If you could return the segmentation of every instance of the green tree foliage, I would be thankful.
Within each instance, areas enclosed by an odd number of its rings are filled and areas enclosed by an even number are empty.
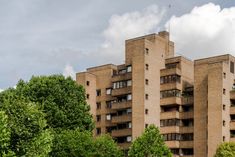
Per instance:
[[[75,129],[79,128],[81,130],[92,130],[94,126],[93,124],[92,117],[89,112],[90,109],[86,102],[85,94],[83,86],[78,86],[77,83],[70,78],[66,78],[61,75],[53,75],[51,76],[32,77],[29,82],[25,82],[21,80],[17,85],[16,91],[19,95],[23,94],[23,96],[27,98],[31,101],[37,103],[40,107],[46,114],[46,119],[49,127],[53,128],[64,129]]]
[[[94,151],[92,135],[91,136],[91,132],[85,131],[81,132],[81,131],[77,129],[78,130],[62,130],[59,134],[55,134],[55,137],[53,143],[53,150],[50,155],[53,157],[91,157]]]
[[[32,152],[35,147],[33,146],[38,145],[38,149],[44,151],[40,151],[33,156],[39,157],[46,153],[44,152],[49,152],[48,148],[52,147],[51,146],[52,142],[53,141],[39,145],[36,143],[41,143],[36,138],[43,135],[47,130],[46,128],[47,126],[44,113],[38,109],[38,105],[29,101],[23,97],[16,95],[13,89],[2,92],[0,96],[0,110],[5,112],[5,114],[8,118],[8,120],[3,120],[6,118],[1,118],[1,121],[5,121],[10,132],[9,150],[8,152],[14,152],[16,156],[31,156],[26,154],[29,152]],[[8,135],[7,137],[5,141],[9,140]],[[48,136],[52,136],[49,133]],[[9,154],[5,156],[10,156]]]
[[[220,144],[216,151],[216,153],[214,157],[234,157],[235,155],[235,143],[233,142],[226,142],[221,144]]]
[[[131,157],[171,157],[172,155],[168,147],[166,146],[158,128],[153,125],[150,125],[149,127],[145,129],[144,133],[133,142],[128,153],[128,156]]]
[[[123,156],[123,152],[121,150],[111,137],[108,135],[102,135],[98,137],[95,139],[94,148],[95,148],[94,155],[92,156],[99,157],[121,157]]]
[[[8,126],[8,118],[6,114],[4,113],[6,112],[0,111],[0,156],[4,156],[5,157],[10,156],[8,157],[14,156],[14,153],[9,149],[10,143],[11,138],[9,137],[11,136],[10,129]]]
[[[52,157],[104,157],[121,157],[123,156],[123,152],[121,150],[114,141],[109,135],[102,135],[96,138],[92,138],[92,133],[87,131],[81,131],[77,129],[78,130],[64,130],[60,132],[61,133],[55,135],[55,138],[53,146],[53,151],[50,153]]]

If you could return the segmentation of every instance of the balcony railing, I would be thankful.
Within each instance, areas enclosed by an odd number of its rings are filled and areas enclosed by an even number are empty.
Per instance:
[[[174,133],[179,133],[180,129],[180,127],[178,126],[163,126],[165,127],[160,127],[160,130],[161,134]]]
[[[161,112],[160,115],[160,119],[175,119],[175,118],[179,119],[179,112],[177,111],[171,111],[169,112]]]
[[[234,89],[230,91],[230,99],[235,100],[235,90]]]
[[[172,104],[181,104],[181,97],[175,97],[177,96],[173,97],[169,97],[161,98],[160,101],[160,105],[162,106]]]
[[[169,83],[161,84],[160,87],[161,91],[167,90],[176,89],[182,90],[182,87],[180,83],[178,82],[171,82],[173,83]]]
[[[130,101],[125,101],[112,103],[112,109],[116,110],[130,108],[132,105],[132,101],[128,100]]]
[[[235,113],[235,106],[231,106],[230,109],[230,114],[234,115]]]
[[[177,67],[169,69],[161,69],[160,72],[160,76],[173,75],[174,74],[181,75],[181,70]]]
[[[123,129],[113,130],[111,134],[113,137],[117,137],[128,136],[132,134],[132,129],[130,128],[125,128],[127,129]]]
[[[180,129],[180,133],[193,133],[194,131],[194,127],[192,126],[181,126]]]
[[[192,111],[188,111],[190,112],[180,112],[180,119],[192,119],[194,116],[194,112]]]
[[[180,148],[193,148],[194,144],[193,145],[193,141],[180,141]]]
[[[235,130],[235,121],[231,121],[230,124],[230,130]]]
[[[179,141],[165,141],[165,144],[170,148],[179,148]]]
[[[112,123],[117,123],[130,122],[132,119],[132,114],[125,114],[123,115],[117,116],[113,116],[112,119]]]
[[[132,92],[132,86],[126,86],[128,87],[113,89],[112,92],[112,96],[115,96],[128,94]]]
[[[111,81],[114,82],[125,80],[130,80],[132,77],[132,73],[130,72],[126,72],[128,73],[125,73],[113,75]]]

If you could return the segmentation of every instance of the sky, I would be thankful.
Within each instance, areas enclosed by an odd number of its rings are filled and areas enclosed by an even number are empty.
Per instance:
[[[20,79],[29,80],[32,76],[56,74],[61,74],[75,78],[75,73],[82,71],[89,67],[109,63],[120,64],[124,63],[124,43],[126,39],[132,38],[148,34],[170,29],[170,39],[175,42],[175,53],[191,59],[195,59],[228,53],[235,56],[235,0],[216,0],[212,1],[198,0],[118,0],[19,0],[0,0],[0,92],[6,88],[15,86]]]

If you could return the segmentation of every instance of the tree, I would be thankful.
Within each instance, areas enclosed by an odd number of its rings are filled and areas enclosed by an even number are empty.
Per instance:
[[[50,152],[50,148],[52,144],[52,138],[50,132],[46,128],[47,126],[45,118],[45,114],[39,110],[38,105],[29,101],[25,98],[21,96],[17,95],[13,89],[10,89],[5,91],[0,94],[0,110],[4,112],[1,119],[2,123],[10,129],[6,130],[4,143],[5,143],[4,147],[8,146],[9,150],[11,150],[7,152],[14,152],[16,156],[25,156],[27,157],[32,155],[36,157],[41,157],[41,156],[45,157]],[[44,141],[45,133],[48,138],[48,142],[42,142]],[[36,154],[29,152],[33,152],[35,148],[39,150]],[[10,136],[8,135],[10,130]],[[11,156],[6,154],[5,156]]]
[[[90,109],[88,104],[86,102],[85,92],[83,87],[78,85],[75,81],[70,78],[66,78],[61,75],[51,75],[53,76],[48,76],[32,77],[29,82],[25,82],[20,80],[16,87],[16,91],[18,95],[22,95],[27,98],[32,102],[38,103],[40,109],[46,114],[46,119],[49,127],[56,129],[75,129],[79,128],[81,130],[87,130],[91,131],[94,127],[92,117],[89,112]]]
[[[155,156],[164,157],[171,157],[172,155],[168,147],[166,146],[158,128],[153,125],[150,125],[149,127],[145,129],[144,133],[133,142],[128,152],[128,156],[133,157],[151,157]]]
[[[94,147],[95,149],[94,153],[95,152],[93,156],[98,157],[121,157],[123,156],[123,152],[121,150],[111,137],[108,135],[102,135],[100,136],[95,139]]]
[[[8,118],[6,114],[4,113],[6,112],[0,111],[0,156],[6,156],[4,157],[8,156],[11,157],[9,156],[14,156],[14,153],[10,150],[9,145],[10,147],[11,134],[8,124]]]
[[[93,141],[91,132],[85,131],[81,131],[77,129],[75,130],[62,130],[59,134],[55,134],[55,137],[53,143],[53,150],[50,154],[50,156],[55,157],[91,157],[94,152]]]
[[[227,142],[220,144],[216,151],[215,157],[234,157],[235,155],[235,143],[233,142]]]

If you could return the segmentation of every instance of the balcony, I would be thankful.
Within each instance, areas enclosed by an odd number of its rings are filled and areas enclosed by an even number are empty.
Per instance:
[[[192,126],[182,126],[184,127],[180,127],[180,133],[193,133],[194,131],[194,127]]]
[[[160,105],[162,106],[172,104],[181,104],[181,98],[179,97],[167,97],[165,98],[161,98],[160,101]]]
[[[126,72],[128,73],[121,74],[113,75],[111,81],[114,82],[125,80],[130,80],[132,77],[132,73],[130,72]]]
[[[165,127],[160,127],[160,130],[161,134],[174,133],[179,133],[179,126],[163,126]]]
[[[179,120],[179,112],[177,111],[172,111],[170,112],[161,112],[160,115],[160,119],[171,119],[178,118]]]
[[[193,141],[180,141],[180,148],[193,148],[194,144],[193,145]]]
[[[194,118],[194,112],[192,111],[188,111],[190,112],[180,112],[180,119],[190,119]]]
[[[188,97],[182,97],[182,105],[189,105],[190,103],[190,105],[194,103],[194,97],[192,96]]]
[[[231,106],[230,109],[230,113],[231,115],[235,115],[235,106]]]
[[[124,115],[116,116],[112,117],[112,123],[117,123],[130,122],[132,119],[132,115],[130,114],[126,114]]]
[[[231,121],[230,124],[230,130],[235,130],[235,121]]]
[[[235,100],[235,90],[234,89],[230,91],[230,99]]]
[[[173,75],[174,74],[181,75],[181,70],[180,69],[176,67],[177,68],[165,69],[161,69],[160,72],[160,76]]]
[[[111,134],[113,138],[114,137],[119,137],[132,135],[132,129],[131,128],[127,128],[125,129],[113,130]]]
[[[132,101],[124,101],[122,102],[118,102],[112,103],[112,108],[113,110],[117,110],[131,108],[132,104]]]
[[[230,142],[235,142],[235,136],[230,138]]]
[[[173,82],[171,83],[165,83],[160,85],[160,88],[162,91],[166,90],[177,89],[181,90],[182,87],[180,83],[178,82]]]
[[[165,144],[170,148],[179,148],[179,141],[165,141]]]
[[[112,96],[124,95],[128,94],[132,92],[132,87],[131,86],[127,86],[127,87],[115,89],[112,90]]]

